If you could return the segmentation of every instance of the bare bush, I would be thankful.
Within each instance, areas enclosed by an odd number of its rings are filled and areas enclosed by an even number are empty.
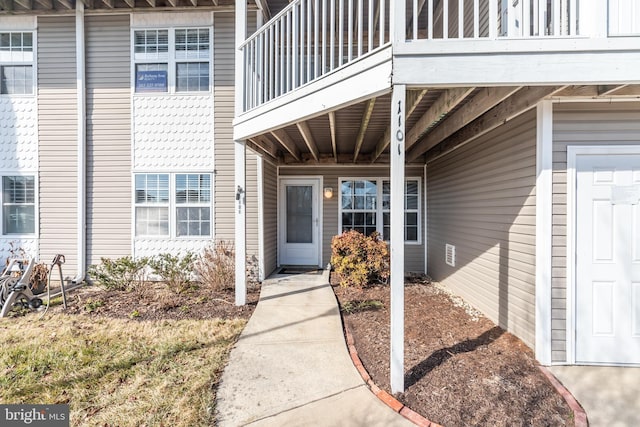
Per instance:
[[[203,285],[217,291],[232,288],[234,284],[235,276],[235,251],[233,243],[221,240],[205,248],[195,264],[194,269],[200,280]]]

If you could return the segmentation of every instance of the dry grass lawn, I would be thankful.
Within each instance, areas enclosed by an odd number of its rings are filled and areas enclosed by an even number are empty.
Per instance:
[[[215,386],[230,350],[247,320],[192,319],[143,321],[101,317],[75,316],[56,313],[38,321],[36,315],[0,320],[0,403],[68,403],[71,407],[71,425],[128,426],[191,426],[212,425],[214,421]]]

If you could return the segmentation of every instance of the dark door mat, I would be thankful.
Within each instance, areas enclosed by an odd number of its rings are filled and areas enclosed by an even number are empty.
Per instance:
[[[308,274],[313,273],[317,274],[320,270],[319,271],[317,267],[283,267],[276,273],[279,274]]]

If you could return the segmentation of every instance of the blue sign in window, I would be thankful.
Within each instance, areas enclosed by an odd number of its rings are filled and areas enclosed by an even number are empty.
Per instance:
[[[136,92],[167,92],[167,70],[138,70],[136,77],[136,84],[135,88]]]

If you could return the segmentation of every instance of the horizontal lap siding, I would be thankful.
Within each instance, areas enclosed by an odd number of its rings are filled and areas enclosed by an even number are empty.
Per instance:
[[[502,327],[517,335],[533,347],[535,333],[535,216],[536,146],[536,113],[528,112],[484,136],[428,164],[427,171],[428,272],[434,278],[460,295]],[[451,267],[445,263],[445,244],[456,246],[456,267]]]
[[[118,258],[131,253],[131,107],[129,15],[103,16],[88,16],[85,23],[87,42],[86,51],[87,111],[87,262],[91,264],[99,263],[101,257]]]
[[[56,253],[63,253],[66,257],[66,263],[63,269],[65,276],[74,277],[77,264],[77,107],[75,43],[75,20],[73,16],[62,17],[38,17],[38,101],[40,229],[39,256],[41,260],[49,262]]]
[[[566,313],[567,309],[566,295],[567,291],[566,273],[567,257],[566,239],[567,219],[566,215],[567,167],[567,145],[640,145],[640,102],[622,102],[609,104],[593,103],[554,104],[553,142],[553,207],[552,290],[552,361],[557,363],[566,362],[567,358],[566,349]]]
[[[234,115],[234,104],[235,28],[234,15],[230,13],[214,13],[214,129],[215,171],[215,240],[222,240],[233,241],[235,237],[235,170],[233,131],[232,122]],[[247,149],[246,177],[247,229],[247,249],[249,257],[258,255],[257,186],[257,173],[256,154]]]
[[[276,269],[277,265],[277,168],[270,162],[264,160],[263,165],[263,218],[264,264],[264,273],[267,276]]]
[[[280,167],[280,177],[311,176],[323,176],[323,187],[330,187],[334,189],[334,196],[330,199],[323,199],[323,235],[322,262],[324,266],[331,261],[331,239],[339,233],[339,178],[364,178],[368,177],[375,178],[389,178],[389,168],[380,168],[372,167],[364,168],[348,167]],[[422,195],[421,200],[422,204],[420,221],[422,225],[421,232],[422,236],[420,245],[405,244],[405,271],[410,272],[424,272],[424,181],[421,185]],[[406,177],[416,177],[423,181],[423,167],[406,167]]]

